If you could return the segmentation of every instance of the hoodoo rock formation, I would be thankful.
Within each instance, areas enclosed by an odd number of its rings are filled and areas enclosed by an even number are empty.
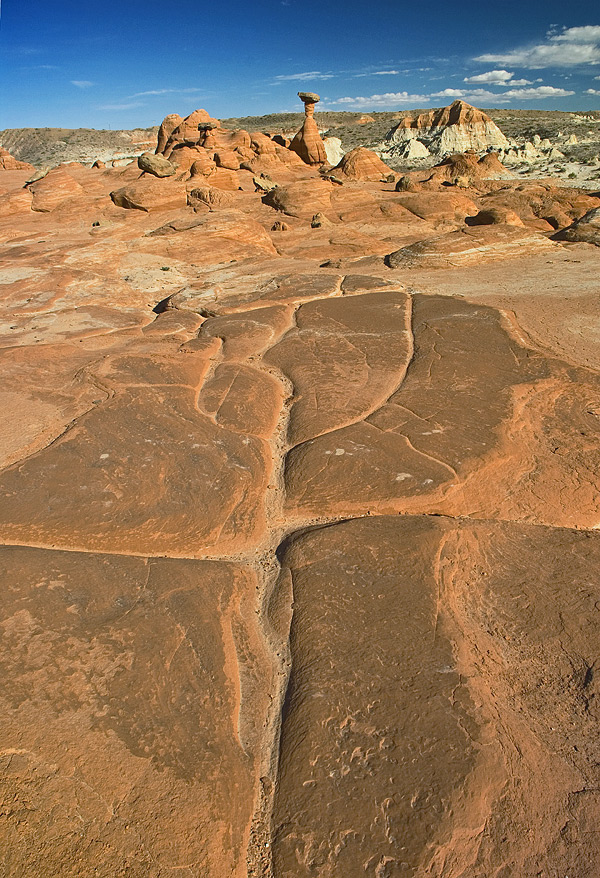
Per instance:
[[[440,156],[472,150],[479,153],[494,149],[499,150],[508,149],[510,145],[506,137],[489,117],[482,111],[458,99],[450,106],[436,109],[414,116],[406,116],[388,134],[385,142],[380,149],[384,154],[419,157],[419,153],[415,151],[415,142],[427,150],[420,155],[426,159],[427,153]]]
[[[299,92],[298,95],[305,105],[305,119],[302,127],[290,143],[290,150],[298,154],[306,164],[314,166],[322,165],[327,163],[327,154],[316,123],[314,118],[315,104],[320,101],[320,96],[314,93]]]
[[[156,153],[119,168],[64,164],[39,175],[15,167],[0,174],[0,401],[6,414],[0,427],[0,873],[8,878],[454,878],[597,878],[600,859],[600,678],[597,672],[600,611],[600,472],[599,193],[509,175],[495,155],[455,152],[435,166],[397,177],[367,150],[352,151],[332,174],[263,132],[230,129],[202,110],[164,120]]]

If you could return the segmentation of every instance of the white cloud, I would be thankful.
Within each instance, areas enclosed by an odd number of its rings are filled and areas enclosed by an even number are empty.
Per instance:
[[[71,80],[71,84],[81,89],[85,89],[93,86],[95,84],[91,81],[83,80]]]
[[[399,104],[404,103],[417,104],[429,101],[428,96],[411,94],[404,92],[395,93],[377,94],[369,96],[346,97],[330,102],[331,105],[337,105],[342,104],[348,107],[354,107],[358,109],[369,108],[373,109],[380,108],[394,108]]]
[[[305,72],[294,74],[279,75],[275,77],[275,81],[279,82],[290,81],[300,81],[323,80],[334,78],[335,74],[329,73],[322,73],[318,71],[314,71],[312,72]]]
[[[175,93],[180,94],[188,94],[197,93],[202,90],[198,88],[187,88],[183,89],[171,88],[164,88],[162,89],[158,89],[145,91],[134,94],[130,96],[133,98],[149,96],[158,96],[166,94],[171,94]]]
[[[600,25],[583,26],[566,28],[560,33],[551,37],[554,40],[560,42],[582,43],[591,42],[600,42]]]
[[[355,74],[355,78],[373,76],[396,75],[400,75],[402,71],[396,70],[383,70],[379,71],[374,71],[366,72]],[[403,71],[406,73],[409,71]]]
[[[479,88],[473,89],[458,89],[448,88],[441,91],[432,93],[431,98],[447,98],[460,99],[465,98],[469,100],[474,100],[480,103],[484,101],[490,101],[503,102],[503,95],[492,92],[488,90]]]
[[[504,70],[494,70],[463,79],[464,83],[476,84],[480,83],[483,84],[505,86],[520,86],[531,85],[532,81],[524,79],[514,79],[514,73]]]
[[[461,99],[479,105],[496,106],[507,102],[511,99],[525,100],[564,97],[572,95],[576,92],[550,86],[540,86],[529,88],[510,88],[505,91],[496,93],[484,88],[448,88],[426,95],[403,92],[379,94],[368,96],[345,97],[332,101],[328,101],[328,106],[342,105],[349,109],[394,109],[400,104],[424,105],[441,98],[447,101]],[[520,80],[510,80],[505,86],[518,84]],[[595,93],[593,89],[586,93]]]
[[[593,78],[596,80],[600,80],[600,76],[597,76]]]
[[[592,95],[596,95],[596,96],[600,95],[600,90],[590,88],[585,91],[585,94]]]
[[[505,53],[479,55],[475,60],[484,63],[496,63],[531,69],[537,69],[553,67],[574,67],[591,64],[600,64],[600,26],[584,26],[563,29],[560,33],[548,32],[545,42],[533,46],[515,49]]]
[[[436,92],[431,95],[434,97],[450,97],[459,98],[465,95],[466,93],[465,89],[457,89],[447,88],[442,91]]]
[[[553,97],[565,97],[575,94],[574,91],[548,86],[540,86],[532,88],[511,89],[505,92],[503,96],[524,99],[529,99]]]
[[[512,80],[514,74],[505,70],[494,70],[463,79],[464,83],[478,83],[497,84],[501,85],[511,80]]]
[[[133,109],[145,106],[145,103],[141,102],[132,102],[128,103],[114,104],[109,104],[103,105],[98,107],[99,110],[112,111],[117,111]]]
[[[531,99],[541,99],[551,97],[566,97],[574,94],[576,92],[550,86],[540,86],[532,88],[512,88],[500,93],[495,93],[482,88],[468,89],[460,89],[448,88],[432,94],[432,98],[449,98],[458,99],[463,98],[469,101],[484,102],[506,103],[509,98],[515,98],[524,100]],[[508,85],[514,85],[511,81]]]

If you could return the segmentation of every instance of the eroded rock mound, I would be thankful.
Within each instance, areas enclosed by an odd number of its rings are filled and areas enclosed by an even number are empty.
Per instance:
[[[174,114],[169,114],[162,122],[159,129],[157,141],[156,154],[160,154],[164,153],[169,139],[174,131],[180,126],[183,121],[183,117],[176,113]]]
[[[285,186],[273,188],[262,197],[264,203],[288,215],[309,218],[320,212],[326,212],[331,206],[331,198],[332,184],[325,180],[316,179],[307,181],[302,181]]]
[[[493,149],[508,149],[509,142],[492,120],[482,111],[458,99],[450,106],[439,108],[414,116],[407,116],[389,132],[381,149],[382,153],[398,156],[403,156],[410,148],[410,144],[416,141],[427,149],[428,153],[441,156],[472,150],[481,153]]]
[[[341,173],[350,180],[378,181],[394,173],[379,157],[375,152],[364,147],[357,147],[344,155],[338,165],[333,169],[333,173]]]
[[[159,180],[155,178],[149,178],[111,192],[110,196],[115,205],[128,209],[135,209],[147,212],[154,210],[174,210],[185,206],[187,202],[187,196],[185,185],[169,180]]]
[[[33,195],[32,206],[33,211],[50,212],[61,206],[70,199],[84,194],[84,188],[73,176],[61,166],[50,171],[41,178],[27,186]]]

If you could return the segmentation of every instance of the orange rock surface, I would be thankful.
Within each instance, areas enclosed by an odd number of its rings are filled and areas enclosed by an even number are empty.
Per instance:
[[[0,396],[5,416],[0,426],[1,740],[0,870],[7,875],[257,878],[569,876],[596,878],[600,853],[597,636],[600,601],[600,346],[598,328],[598,196],[545,181],[527,182],[467,153],[410,176],[410,187],[348,174],[337,184],[268,135],[225,130],[204,111],[164,121],[157,151],[178,167],[169,178],[142,173],[136,161],[124,168],[58,167],[31,183],[28,169],[3,170],[0,185]]]
[[[343,159],[339,163],[334,169],[333,173],[340,172],[350,179],[354,180],[373,181],[379,181],[386,176],[395,173],[374,152],[363,147],[357,147],[344,155]]]
[[[34,166],[26,162],[23,162],[16,159],[4,148],[0,147],[0,170],[22,170],[33,171],[35,170]]]
[[[298,92],[298,95],[304,103],[305,111],[305,118],[302,128],[291,141],[289,149],[298,154],[307,165],[319,166],[327,163],[327,157],[324,144],[320,136],[317,125],[314,119],[315,104],[320,101],[320,97],[313,93]]]

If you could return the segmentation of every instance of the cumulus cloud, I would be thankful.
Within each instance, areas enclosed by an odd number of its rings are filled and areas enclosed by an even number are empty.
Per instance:
[[[564,97],[574,95],[574,91],[548,86],[541,86],[533,88],[522,88],[510,89],[504,93],[504,96],[525,99],[529,99],[553,97]]]
[[[91,81],[83,80],[71,80],[71,84],[81,89],[85,89],[93,86],[95,84]]]
[[[596,96],[600,95],[600,90],[599,90],[591,88],[585,91],[585,94],[592,95],[596,95]]]
[[[394,109],[400,104],[411,104],[415,106],[428,104],[439,99],[443,99],[447,102],[460,99],[483,106],[493,106],[506,103],[511,99],[525,100],[563,97],[574,95],[574,91],[548,86],[540,86],[525,88],[510,88],[501,92],[493,92],[484,88],[448,88],[428,94],[411,94],[405,91],[393,93],[377,94],[369,96],[345,97],[328,102],[328,106],[341,105],[348,108],[365,109]],[[519,80],[510,80],[504,86],[518,84]],[[586,93],[595,93],[593,89]]]
[[[317,71],[311,72],[303,72],[295,74],[288,74],[275,76],[275,82],[294,81],[328,80],[332,78],[336,75],[332,73],[324,73]]]
[[[517,86],[532,85],[531,81],[523,79],[514,79],[514,73],[504,70],[495,70],[469,77],[462,80],[466,83],[476,84],[480,83],[483,84],[504,86],[506,85]]]
[[[412,94],[405,92],[378,94],[368,96],[344,97],[329,103],[335,105],[341,104],[348,107],[354,107],[358,109],[369,108],[373,109],[380,108],[393,108],[397,105],[403,103],[417,104],[429,101],[428,96]]]
[[[547,86],[541,86],[532,88],[512,88],[500,93],[495,93],[482,88],[466,89],[460,89],[448,88],[432,94],[432,98],[450,98],[457,99],[462,98],[480,103],[487,101],[505,103],[507,99],[514,98],[526,100],[553,97],[563,97],[573,95],[573,91]],[[515,84],[510,81],[510,85]]]
[[[471,101],[476,101],[480,103],[487,101],[503,102],[503,95],[494,93],[488,90],[479,88],[471,89],[458,89],[448,88],[438,92],[432,93],[431,98],[447,98],[460,99],[464,98]]]
[[[478,56],[475,60],[482,63],[501,64],[530,69],[539,69],[553,67],[561,67],[565,68],[593,64],[600,64],[600,26],[583,26],[564,29],[558,33],[548,32],[543,43],[496,54],[491,53]]]
[[[467,83],[478,83],[497,84],[501,85],[511,80],[514,74],[505,70],[494,70],[466,78],[463,81]]]

